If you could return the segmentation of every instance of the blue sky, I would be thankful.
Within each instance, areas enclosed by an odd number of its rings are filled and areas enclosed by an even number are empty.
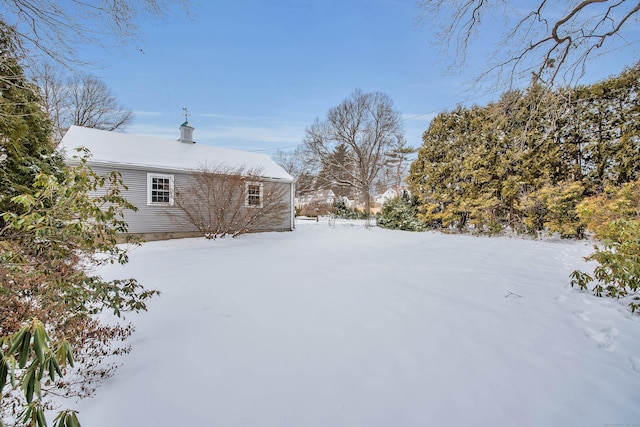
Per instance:
[[[500,91],[489,93],[468,91],[470,82],[491,50],[493,33],[486,32],[471,51],[468,68],[457,74],[448,73],[441,49],[431,43],[434,38],[433,28],[416,24],[417,8],[414,0],[249,0],[219,1],[191,0],[190,17],[177,8],[165,18],[140,22],[139,39],[109,50],[89,49],[86,57],[100,65],[89,70],[103,79],[124,106],[134,111],[135,119],[126,132],[177,139],[184,106],[190,111],[189,121],[195,128],[194,138],[200,143],[270,153],[278,149],[287,151],[302,143],[306,128],[358,88],[387,93],[403,116],[408,144],[421,146],[421,135],[438,112],[453,108],[458,104],[484,103],[499,98]],[[639,58],[636,46],[622,56],[613,54],[594,65],[588,78],[595,80],[620,72],[625,64],[631,64]]]

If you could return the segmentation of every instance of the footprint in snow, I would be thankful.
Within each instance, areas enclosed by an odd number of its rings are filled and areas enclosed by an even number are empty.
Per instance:
[[[566,300],[566,296],[562,295],[560,295],[555,298],[558,302],[564,302]]]
[[[607,328],[600,331],[595,331],[589,328],[584,329],[585,334],[593,341],[598,344],[598,347],[605,351],[614,352],[616,346],[614,340],[615,336],[617,336],[618,332],[617,328],[610,327],[612,328]]]
[[[635,373],[640,374],[640,358],[634,357],[630,357],[630,359],[633,371],[635,371]]]
[[[583,311],[577,311],[573,313],[580,318],[582,320],[587,322],[590,321],[589,316],[589,312]]]

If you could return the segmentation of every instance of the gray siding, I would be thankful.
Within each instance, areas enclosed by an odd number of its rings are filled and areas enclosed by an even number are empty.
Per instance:
[[[132,204],[138,208],[137,212],[129,211],[125,212],[125,219],[129,227],[129,234],[152,234],[158,237],[164,233],[171,233],[175,235],[184,235],[197,231],[195,227],[187,222],[182,212],[174,206],[147,205],[147,180],[148,173],[155,173],[170,174],[174,176],[174,183],[177,188],[183,187],[193,181],[193,177],[190,173],[161,170],[143,170],[106,167],[102,165],[91,165],[94,171],[100,174],[108,173],[116,169],[121,175],[123,181],[128,188],[122,195]],[[292,183],[277,183],[286,189],[287,202],[291,207],[285,218],[279,224],[272,224],[260,231],[289,231],[293,229]]]

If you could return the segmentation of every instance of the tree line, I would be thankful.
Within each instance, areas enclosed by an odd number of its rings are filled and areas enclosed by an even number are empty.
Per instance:
[[[407,183],[416,200],[419,219],[434,227],[472,228],[479,231],[498,231],[508,227],[517,232],[535,234],[554,231],[565,237],[583,237],[587,230],[577,211],[578,204],[588,198],[599,195],[611,187],[619,187],[640,178],[640,63],[609,79],[592,85],[553,90],[537,85],[524,90],[507,92],[497,102],[484,106],[461,107],[437,115],[423,136],[423,144],[416,160],[412,163]]]

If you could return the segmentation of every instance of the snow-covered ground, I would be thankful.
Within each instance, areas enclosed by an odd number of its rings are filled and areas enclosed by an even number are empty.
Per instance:
[[[586,242],[553,242],[392,231],[384,229],[300,221],[296,232],[258,234],[220,240],[190,239],[148,243],[134,251],[127,267],[111,266],[101,272],[106,277],[137,277],[144,285],[163,291],[144,314],[127,316],[138,328],[131,340],[132,353],[120,359],[123,366],[98,391],[94,398],[65,404],[79,410],[82,424],[94,427],[113,426],[320,426],[585,426],[640,425],[640,316],[632,316],[624,302],[599,298],[569,287],[569,275],[575,268],[588,268],[581,259],[593,249]]]

